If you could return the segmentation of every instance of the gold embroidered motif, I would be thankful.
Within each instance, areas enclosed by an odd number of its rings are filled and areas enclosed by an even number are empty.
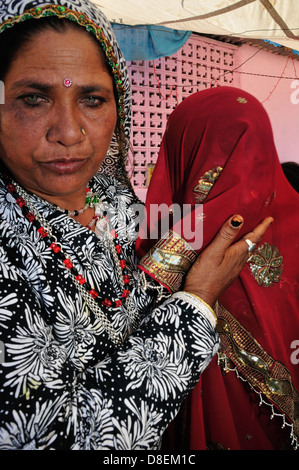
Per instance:
[[[208,171],[199,179],[198,183],[194,189],[193,190],[194,194],[195,192],[195,197],[196,203],[201,203],[205,200],[213,186],[223,169],[222,167],[218,166]]]
[[[155,165],[154,163],[150,163],[147,165],[146,176],[146,188],[148,188],[150,183],[151,178],[155,167]]]
[[[251,271],[255,279],[260,286],[265,287],[269,287],[275,283],[279,282],[281,278],[283,270],[283,257],[277,248],[268,244],[269,243],[264,243],[256,249],[250,257],[248,261]]]
[[[139,264],[139,267],[150,273],[160,282],[173,292],[178,291],[181,285],[184,276],[197,256],[197,254],[188,244],[188,243],[177,234],[170,230],[166,235],[159,240],[156,244],[142,259]]]
[[[262,393],[270,402],[275,404],[290,420],[294,425],[294,431],[297,436],[299,435],[299,394],[292,382],[292,378],[288,369],[280,362],[272,358],[243,326],[221,305],[217,302],[215,310],[217,317],[217,330],[221,340],[220,357],[220,365],[225,364],[224,373],[232,369],[232,365],[226,367],[229,363],[235,366],[239,374],[251,384],[256,391]]]
[[[237,100],[238,102],[243,104],[247,103],[247,99],[243,97],[238,97]]]

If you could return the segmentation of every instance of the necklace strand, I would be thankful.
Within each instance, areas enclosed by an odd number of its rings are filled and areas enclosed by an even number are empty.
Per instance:
[[[88,186],[86,189],[86,194],[85,203],[84,207],[78,210],[70,210],[62,208],[55,204],[50,202],[38,195],[30,192],[26,190],[26,196],[33,196],[41,202],[50,206],[62,213],[71,217],[75,217],[80,215],[88,209],[92,208],[96,205],[101,203],[101,201],[97,194],[93,193],[93,192]],[[16,187],[20,193],[23,191],[22,187],[17,184],[19,183],[13,182]]]
[[[53,204],[53,207],[57,210],[69,216],[74,216],[74,217],[78,216],[88,209],[88,208],[92,208],[97,204],[101,202],[99,198],[96,194],[94,194],[90,188],[86,188],[86,198],[84,207],[79,210],[75,210],[71,211],[70,210],[61,208],[57,205]]]
[[[113,342],[117,345],[121,344],[122,340],[113,327],[107,317],[101,309],[99,305],[99,293],[93,288],[89,284],[85,278],[78,272],[71,259],[63,250],[61,243],[58,242],[57,237],[53,234],[52,229],[48,222],[36,209],[30,201],[27,192],[15,182],[10,182],[7,187],[10,194],[12,194],[27,220],[36,226],[38,232],[41,238],[49,240],[51,249],[62,262],[68,272],[70,277],[91,309],[97,316]],[[130,299],[130,280],[127,269],[126,263],[122,256],[122,249],[119,243],[116,230],[112,230],[106,234],[110,251],[112,255],[122,292],[121,298],[112,299],[104,298],[100,303],[107,308],[116,307],[120,307],[125,301],[131,321],[133,329],[138,325],[138,315]],[[104,219],[103,215],[98,215],[93,219]],[[110,223],[106,220],[107,227]]]

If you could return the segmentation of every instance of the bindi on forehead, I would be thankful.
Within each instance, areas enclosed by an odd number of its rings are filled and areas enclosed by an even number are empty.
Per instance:
[[[71,87],[72,83],[72,80],[69,78],[65,78],[63,81],[63,85],[67,88]]]

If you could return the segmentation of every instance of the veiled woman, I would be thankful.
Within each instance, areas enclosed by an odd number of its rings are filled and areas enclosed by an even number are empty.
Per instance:
[[[202,246],[194,249],[197,254],[210,243],[218,227],[232,212],[242,214],[245,221],[237,237],[241,237],[270,213],[274,221],[261,242],[251,254],[239,277],[223,294],[216,305],[217,327],[221,342],[220,352],[202,376],[200,382],[186,403],[186,423],[176,426],[177,447],[183,442],[192,449],[278,449],[297,446],[299,390],[298,360],[299,304],[299,253],[298,232],[299,196],[284,175],[276,152],[271,125],[267,113],[257,99],[245,91],[231,87],[220,87],[201,91],[184,100],[170,116],[148,192],[145,206],[149,215],[148,228],[153,232],[154,222],[150,216],[150,206],[165,204],[169,209],[189,205],[191,213],[184,219],[192,219],[193,232],[202,230]],[[161,240],[148,253],[152,240],[139,238],[138,251],[143,257],[141,268],[155,277],[172,291],[181,285],[172,283],[163,270],[154,272],[155,250],[161,246]],[[174,218],[174,231],[181,231],[185,222]],[[181,432],[187,427],[189,443],[184,442]],[[167,233],[162,243],[167,244]],[[207,269],[206,276],[212,275]]]

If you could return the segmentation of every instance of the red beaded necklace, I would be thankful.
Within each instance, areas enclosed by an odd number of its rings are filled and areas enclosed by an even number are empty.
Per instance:
[[[30,203],[27,197],[28,195],[17,183],[9,183],[7,187],[10,194],[15,198],[16,202],[22,210],[22,212],[26,219],[36,227],[39,234],[43,239],[48,239],[52,251],[62,262],[65,267],[69,272],[71,276],[81,288],[84,287],[92,299],[98,299],[99,295],[98,291],[91,287],[87,280],[80,274],[70,258],[62,249],[62,245],[58,242],[56,237],[52,234],[52,230],[45,219],[38,216],[38,212],[36,210]],[[117,233],[114,229],[110,231],[110,238],[113,242],[113,246],[118,259],[119,266],[116,271],[122,274],[122,278],[120,281],[122,288],[122,294],[120,298],[109,299],[105,298],[101,300],[101,304],[107,308],[112,307],[120,307],[123,303],[123,301],[129,297],[130,291],[130,280],[128,273],[126,262],[123,256],[122,248],[119,242]],[[96,220],[101,216],[95,216]]]

